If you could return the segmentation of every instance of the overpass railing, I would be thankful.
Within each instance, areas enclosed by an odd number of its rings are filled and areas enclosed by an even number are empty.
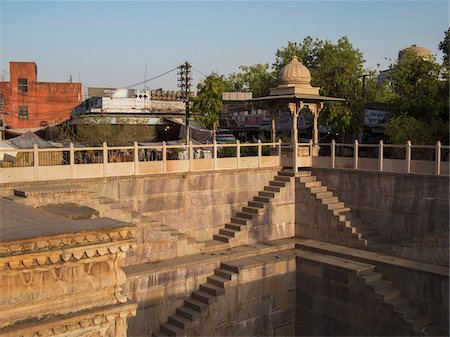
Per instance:
[[[35,145],[33,149],[0,149],[0,158],[15,157],[15,160],[4,160],[0,162],[0,183],[88,178],[98,178],[102,177],[200,171],[241,169],[242,168],[259,168],[280,166],[281,160],[281,141],[273,143],[242,143],[238,142],[230,144],[195,144],[168,145],[164,142],[160,146],[148,145],[118,146],[112,147],[103,142],[103,147],[74,147],[73,143],[66,148],[39,148]]]
[[[336,143],[333,141],[330,143],[319,143],[318,155],[312,157],[312,167],[339,168],[343,168],[359,170],[411,173],[438,175],[449,175],[449,158],[450,146],[444,146],[439,142],[435,145],[414,145],[409,141],[405,144],[384,144],[382,140],[377,144],[359,144],[357,140],[353,143]],[[301,144],[301,146],[313,146],[310,144]]]

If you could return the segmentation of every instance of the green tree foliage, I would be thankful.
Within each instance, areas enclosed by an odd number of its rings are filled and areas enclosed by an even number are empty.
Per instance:
[[[445,67],[448,73],[450,71],[449,56],[449,52],[450,44],[449,46],[450,33],[450,29],[449,27],[445,33],[444,32],[444,37],[443,41],[440,42],[438,48],[442,51],[443,55],[443,62]]]
[[[296,55],[310,70],[312,77],[311,85],[321,87],[321,95],[345,98],[348,104],[336,103],[327,103],[322,111],[321,116],[322,121],[327,125],[332,125],[335,130],[340,133],[346,133],[360,130],[362,122],[362,116],[364,109],[361,94],[361,89],[364,59],[361,52],[353,47],[347,37],[340,38],[336,45],[329,41],[323,41],[307,36],[302,43],[288,42],[288,46],[277,50],[276,55],[275,69],[279,69],[290,61],[293,55]]]
[[[431,59],[425,59],[416,55],[414,52],[407,52],[398,63],[394,65],[391,77],[391,84],[395,95],[391,103],[391,112],[397,115],[403,113],[407,113],[417,119],[423,119],[430,121],[439,116],[440,108],[438,103],[440,100],[439,94],[440,80],[440,73],[441,69],[440,65]]]
[[[226,90],[235,91],[248,91],[253,93],[253,97],[259,97],[269,95],[269,88],[274,87],[276,83],[276,76],[274,72],[269,70],[269,65],[267,64],[257,64],[250,66],[239,66],[240,72],[230,74],[226,80]]]
[[[134,141],[141,142],[153,142],[156,137],[156,133],[155,126],[138,124],[136,125],[126,124],[122,125],[100,124],[82,124],[77,126],[76,127],[76,132],[73,140],[89,146],[100,146],[103,142],[107,142],[111,146],[132,145]]]
[[[439,140],[448,144],[449,131],[448,127],[449,117],[449,108],[448,77],[443,79],[441,76],[444,66],[439,65],[434,59],[422,58],[410,52],[403,55],[392,67],[391,85],[394,95],[390,102],[391,118],[386,128],[386,132],[390,142],[403,143],[408,139],[414,144],[431,144]]]
[[[197,86],[197,94],[193,99],[192,111],[196,114],[195,120],[205,127],[212,128],[218,125],[219,116],[222,108],[222,93],[224,92],[226,84],[224,77],[215,73],[212,73],[206,77],[203,81],[199,82]]]

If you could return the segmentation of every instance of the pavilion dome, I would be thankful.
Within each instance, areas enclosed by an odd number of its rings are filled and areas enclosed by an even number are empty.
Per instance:
[[[311,76],[310,72],[307,67],[302,64],[295,55],[290,62],[290,63],[285,66],[280,70],[279,75],[279,81],[283,84],[303,84],[310,85],[311,80]]]

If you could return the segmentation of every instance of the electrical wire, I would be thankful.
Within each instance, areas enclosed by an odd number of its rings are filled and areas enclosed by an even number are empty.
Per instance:
[[[209,76],[207,75],[193,67],[191,67],[193,70],[202,75],[205,77]]]
[[[161,77],[166,75],[178,69],[180,67],[176,67],[168,71],[156,76],[151,78],[144,81],[143,81],[130,85],[123,87],[127,89],[130,88],[143,84]]]

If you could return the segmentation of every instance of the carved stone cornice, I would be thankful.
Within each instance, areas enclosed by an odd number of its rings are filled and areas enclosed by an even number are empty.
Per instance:
[[[49,266],[67,262],[76,262],[81,260],[93,258],[115,253],[125,252],[130,248],[134,248],[135,244],[133,233],[135,226],[129,226],[112,229],[81,232],[20,240],[5,242],[0,242],[0,271],[13,270],[27,270],[42,266]]]
[[[136,315],[137,303],[124,303],[124,304],[109,306],[87,310],[74,314],[50,317],[48,317],[29,323],[18,323],[12,326],[0,330],[0,337],[56,336],[108,336],[126,337],[126,318]]]

